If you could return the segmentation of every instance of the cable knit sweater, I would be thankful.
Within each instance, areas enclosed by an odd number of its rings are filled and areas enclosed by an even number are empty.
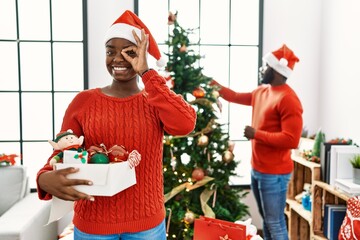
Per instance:
[[[223,86],[219,92],[223,98],[231,102],[252,106],[252,127],[256,129],[256,133],[252,142],[252,167],[257,171],[267,174],[287,174],[292,172],[293,168],[293,162],[291,159],[291,150],[298,146],[302,130],[303,123],[302,116],[303,109],[301,103],[296,94],[287,84],[279,85],[281,86],[261,85],[252,92],[246,93],[237,93]]]
[[[75,202],[73,223],[82,231],[92,234],[108,234],[143,231],[154,227],[161,223],[165,217],[162,162],[164,129],[167,133],[174,135],[186,135],[194,129],[196,120],[195,110],[179,95],[177,95],[166,86],[165,81],[155,70],[149,70],[142,78],[145,88],[141,93],[125,98],[117,98],[104,95],[100,89],[85,90],[77,95],[70,104],[65,114],[61,130],[72,129],[78,136],[83,135],[85,148],[103,143],[109,147],[116,144],[125,146],[128,151],[137,150],[141,155],[141,162],[136,168],[136,174],[137,184],[111,197],[95,196],[95,201],[80,200]],[[40,199],[48,200],[53,197],[38,187],[38,194]],[[52,170],[48,163],[38,172],[38,176],[43,172]]]

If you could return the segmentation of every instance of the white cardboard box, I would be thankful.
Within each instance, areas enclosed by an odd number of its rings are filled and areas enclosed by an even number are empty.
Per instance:
[[[123,162],[110,164],[75,164],[57,163],[54,167],[58,170],[70,167],[80,168],[77,173],[66,175],[70,179],[84,179],[92,181],[94,185],[78,185],[73,187],[78,191],[83,192],[90,195],[97,196],[112,196],[117,193],[137,183],[136,182],[135,168],[131,169],[127,161]]]
[[[76,151],[66,150],[64,152],[63,163],[59,163],[55,164],[55,169],[59,170],[65,168],[72,167],[79,168],[79,171],[76,173],[67,175],[68,178],[73,179],[83,179],[92,181],[94,185],[77,185],[73,187],[78,191],[83,192],[90,195],[97,196],[112,196],[121,191],[135,184],[136,184],[136,179],[135,168],[131,169],[127,161],[123,162],[107,164],[82,164],[79,159],[77,163],[74,157],[77,153]]]
[[[74,163],[74,155],[78,153],[74,151],[64,151],[64,163],[59,163],[55,164],[55,169],[58,170],[70,167],[79,168],[79,171],[75,173],[67,175],[68,179],[84,179],[93,181],[93,185],[78,185],[74,186],[75,190],[94,196],[112,196],[119,192],[124,190],[136,184],[136,179],[135,168],[131,169],[127,161],[123,162],[107,164],[90,164]],[[73,201],[65,201],[53,196],[50,214],[48,223],[50,223],[61,218],[69,212],[73,210]],[[70,161],[71,163],[65,163]]]

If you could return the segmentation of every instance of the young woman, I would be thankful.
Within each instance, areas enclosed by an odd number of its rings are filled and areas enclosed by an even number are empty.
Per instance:
[[[123,145],[128,151],[137,150],[141,155],[141,162],[135,167],[137,183],[129,188],[111,197],[92,196],[76,191],[72,186],[79,185],[91,185],[92,183],[85,179],[70,180],[66,176],[79,170],[72,168],[60,170],[53,170],[48,162],[38,173],[37,181],[39,198],[47,200],[54,196],[66,200],[75,201],[73,222],[75,227],[74,232],[75,239],[105,239],[109,240],[122,239],[166,239],[162,163],[163,136],[164,132],[175,135],[186,135],[194,130],[196,119],[196,114],[194,110],[181,96],[177,95],[166,86],[165,79],[154,70],[148,68],[147,52],[159,61],[161,57],[157,44],[147,28],[135,14],[126,10],[114,23],[110,28],[105,38],[106,52],[106,67],[113,79],[110,86],[82,91],[73,100],[67,108],[62,124],[61,131],[72,129],[77,136],[84,136],[84,144],[86,149],[103,144],[108,147],[116,145]],[[139,75],[144,85],[144,89],[140,89],[138,82]]]

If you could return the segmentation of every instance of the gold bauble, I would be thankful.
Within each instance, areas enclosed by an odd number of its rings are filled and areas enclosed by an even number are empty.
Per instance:
[[[163,143],[167,145],[170,145],[171,143],[171,136],[164,136]]]
[[[198,146],[207,146],[209,142],[209,140],[208,136],[204,135],[201,135],[198,139],[198,143],[197,141]]]
[[[192,224],[194,222],[195,218],[195,214],[191,211],[188,210],[185,214],[184,218],[184,222],[187,224]]]
[[[231,163],[229,162],[233,161],[234,157],[234,155],[231,151],[227,150],[223,153],[222,160],[226,163]]]
[[[212,93],[213,97],[217,99],[220,95],[221,94],[217,91],[215,89]]]

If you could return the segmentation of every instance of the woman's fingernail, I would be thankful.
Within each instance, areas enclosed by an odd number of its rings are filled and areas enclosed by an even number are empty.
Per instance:
[[[88,200],[93,201],[95,201],[95,199],[96,198],[92,197]]]
[[[88,185],[93,185],[93,183],[94,182],[90,181],[89,180]]]

